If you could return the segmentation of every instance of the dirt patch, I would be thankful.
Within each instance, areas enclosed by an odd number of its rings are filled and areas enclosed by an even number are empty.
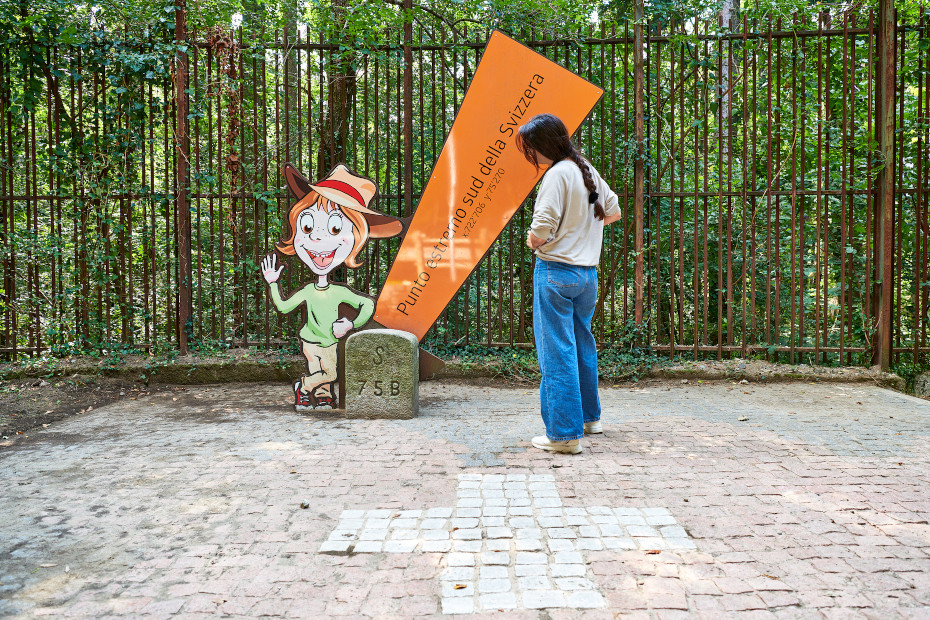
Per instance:
[[[0,439],[11,439],[25,434],[31,429],[47,427],[55,422],[70,416],[88,412],[123,398],[137,399],[158,390],[173,389],[166,386],[155,388],[145,386],[133,381],[89,375],[75,375],[48,379],[23,379],[0,382]]]

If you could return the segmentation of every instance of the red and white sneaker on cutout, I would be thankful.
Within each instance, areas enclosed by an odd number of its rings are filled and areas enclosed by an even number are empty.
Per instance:
[[[312,411],[314,407],[309,394],[301,390],[301,382],[297,381],[294,385],[295,401],[294,407],[296,411]]]

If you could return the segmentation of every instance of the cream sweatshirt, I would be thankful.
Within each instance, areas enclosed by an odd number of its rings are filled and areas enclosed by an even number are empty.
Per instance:
[[[530,230],[536,237],[548,240],[536,250],[536,256],[543,260],[559,262],[579,266],[596,266],[599,261],[603,237],[604,222],[595,218],[593,203],[588,202],[589,192],[585,187],[582,172],[573,161],[566,159],[553,164],[545,173],[540,184],[534,208]],[[604,207],[607,216],[619,214],[618,197],[589,162],[589,169],[595,181],[600,202]]]

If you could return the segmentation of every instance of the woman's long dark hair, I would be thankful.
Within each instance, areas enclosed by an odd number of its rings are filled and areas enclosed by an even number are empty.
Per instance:
[[[536,156],[537,152],[552,160],[553,164],[564,159],[571,159],[581,170],[585,186],[594,204],[594,217],[600,220],[604,219],[605,211],[596,192],[596,185],[588,165],[577,148],[573,144],[564,123],[557,116],[548,113],[538,115],[519,128],[516,140],[517,147],[529,162],[539,171],[540,167]]]

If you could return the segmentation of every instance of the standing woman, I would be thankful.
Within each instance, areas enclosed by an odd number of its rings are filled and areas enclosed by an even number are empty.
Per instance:
[[[596,303],[598,282],[596,268],[600,257],[604,226],[620,219],[617,197],[593,167],[574,146],[564,123],[553,114],[539,114],[521,127],[516,141],[520,151],[539,171],[542,166],[550,166],[541,180],[526,244],[535,251],[533,318],[534,335],[542,378],[540,388],[541,412],[547,436],[533,437],[533,446],[547,451],[574,454],[581,452],[580,438],[586,434],[601,433],[596,344],[590,327]]]

